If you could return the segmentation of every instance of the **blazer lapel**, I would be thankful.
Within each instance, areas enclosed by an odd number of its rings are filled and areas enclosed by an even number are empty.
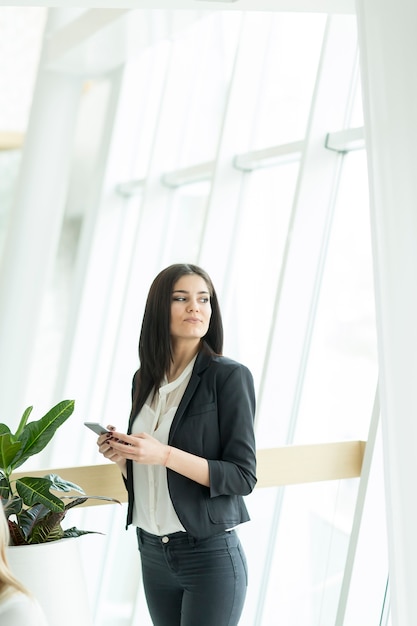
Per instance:
[[[212,357],[208,354],[204,352],[200,352],[197,357],[189,383],[179,404],[172,423],[169,435],[169,442],[171,442],[174,436],[176,430],[184,415],[184,413],[190,401],[199,385],[201,378],[201,373],[206,369],[210,362]]]

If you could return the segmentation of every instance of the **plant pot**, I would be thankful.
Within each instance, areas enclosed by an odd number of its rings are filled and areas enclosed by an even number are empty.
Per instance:
[[[51,626],[92,626],[92,620],[85,579],[79,547],[79,538],[71,538],[40,544],[36,544],[25,546],[8,546],[7,556],[11,570],[14,574],[38,600],[42,607]]]

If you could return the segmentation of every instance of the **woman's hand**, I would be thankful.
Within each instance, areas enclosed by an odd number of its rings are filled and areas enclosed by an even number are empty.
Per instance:
[[[106,454],[110,455],[114,454],[116,458],[130,459],[134,462],[142,464],[153,465],[165,465],[171,449],[170,446],[163,444],[147,433],[141,433],[132,435],[128,435],[121,433],[113,432],[110,438],[107,436],[106,446],[107,444],[111,450]]]
[[[207,487],[210,485],[208,460],[168,445],[163,444],[149,434],[143,433],[128,435],[114,431],[109,435],[104,435],[99,438],[104,456],[118,463],[120,468],[124,462],[122,471],[126,476],[126,460],[129,459],[136,463],[151,465],[162,465]]]
[[[98,437],[97,442],[98,448],[100,453],[106,458],[118,465],[123,475],[126,477],[126,458],[119,454],[109,443],[113,436],[112,432],[115,432],[115,427],[111,425],[107,426],[107,427],[111,433],[106,433]]]

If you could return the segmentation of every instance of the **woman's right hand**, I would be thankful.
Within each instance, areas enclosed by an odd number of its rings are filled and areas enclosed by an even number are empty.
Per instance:
[[[126,477],[126,459],[118,454],[115,450],[110,447],[109,442],[111,438],[111,433],[106,433],[99,436],[97,440],[97,443],[99,451],[103,456],[118,465],[123,475]],[[112,425],[108,425],[107,427],[109,431],[114,431],[117,429]]]

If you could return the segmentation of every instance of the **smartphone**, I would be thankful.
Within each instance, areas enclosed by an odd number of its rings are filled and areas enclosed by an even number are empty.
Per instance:
[[[94,432],[98,435],[100,435],[111,432],[106,428],[100,424],[96,422],[84,422],[84,425],[91,429]]]

